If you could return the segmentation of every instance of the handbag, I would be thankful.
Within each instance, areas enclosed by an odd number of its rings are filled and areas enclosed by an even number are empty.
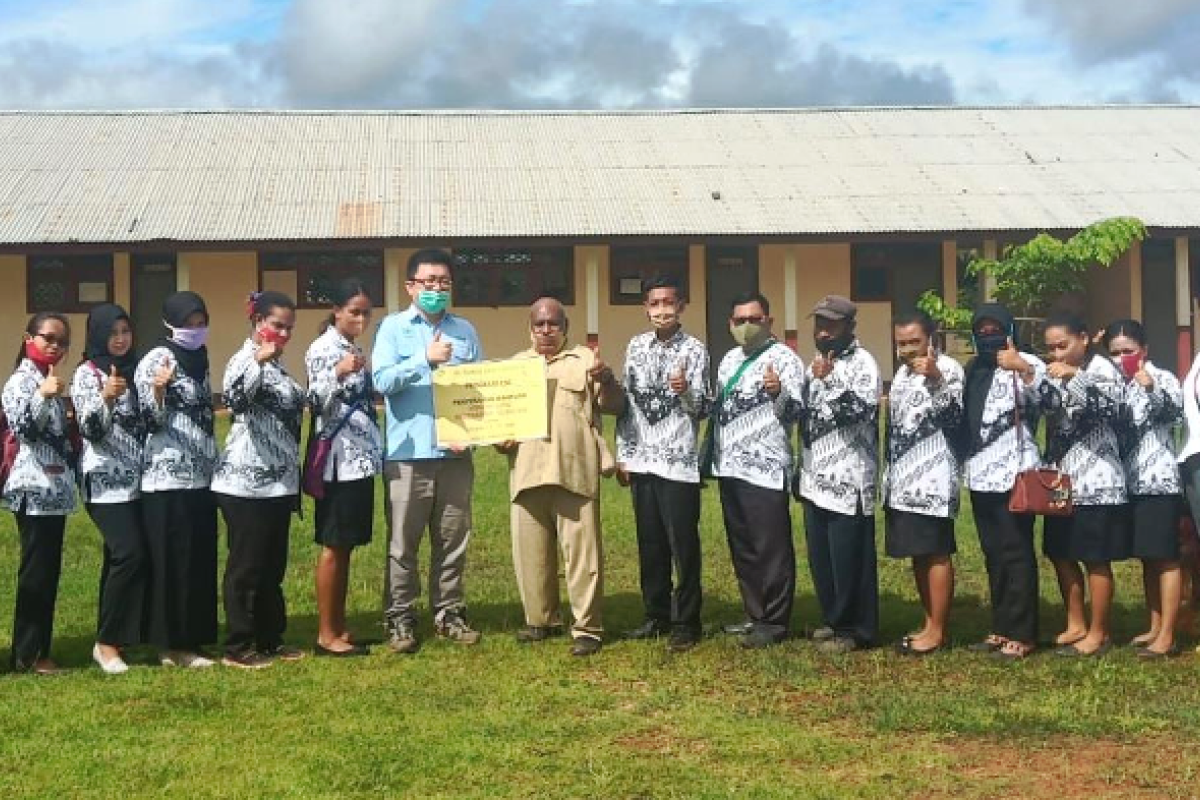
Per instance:
[[[1074,509],[1071,477],[1064,472],[1051,466],[1041,466],[1018,472],[1009,500],[1008,509],[1012,514],[1029,514],[1058,517],[1072,516]],[[1018,436],[1018,460],[1023,450],[1025,433],[1020,411],[1020,388],[1014,373],[1014,413]]]
[[[351,405],[334,427],[316,434],[315,430],[318,414],[312,414],[310,418],[310,433],[308,439],[301,481],[303,492],[318,500],[323,499],[325,495],[324,476],[333,445],[333,440],[359,407],[357,403]]]

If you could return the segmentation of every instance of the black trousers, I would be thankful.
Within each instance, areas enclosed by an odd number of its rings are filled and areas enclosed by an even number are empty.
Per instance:
[[[1013,515],[1008,509],[1009,494],[971,491],[972,509],[988,574],[993,617],[992,632],[1005,638],[1028,643],[1036,643],[1038,636],[1038,570],[1034,542],[1034,515]]]
[[[65,516],[36,516],[20,512],[15,514],[20,542],[20,561],[18,570],[15,613],[11,657],[11,668],[18,671],[30,670],[40,659],[48,658],[50,654],[55,609],[61,572]]]
[[[825,625],[833,629],[837,636],[852,638],[861,645],[871,645],[877,640],[879,608],[874,516],[861,514],[847,515],[821,508],[808,500],[803,500],[807,549],[811,575]]]
[[[217,529],[216,506],[212,493],[206,489],[174,490],[144,493],[141,500],[150,567],[150,584],[147,641],[162,649],[195,650],[202,645],[215,643],[217,638]]]
[[[225,647],[230,655],[242,655],[256,650],[269,651],[281,645],[286,627],[286,608],[282,585],[287,565],[291,515],[296,503],[296,496],[254,499],[218,494],[217,499],[227,526],[229,552],[223,584],[224,607],[227,627]]]
[[[789,630],[795,592],[796,572],[788,494],[784,489],[774,490],[762,488],[738,479],[722,477],[719,482],[724,521],[733,564],[747,617],[758,628],[773,634],[785,634]]]
[[[699,633],[701,604],[701,551],[699,533],[700,485],[670,480],[655,475],[634,473],[630,477],[639,553],[640,583],[647,619]],[[679,579],[672,591],[672,568]]]
[[[141,501],[136,500],[122,503],[88,503],[88,513],[101,534],[104,542],[100,590],[97,642],[116,647],[125,647],[140,644],[144,637],[148,568],[148,545],[144,530]]]

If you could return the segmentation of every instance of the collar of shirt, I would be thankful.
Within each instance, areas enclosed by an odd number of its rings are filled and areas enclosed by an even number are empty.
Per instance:
[[[436,323],[432,322],[414,305],[410,305],[409,307],[397,313],[400,317],[410,324],[422,323],[431,329],[439,329],[445,326],[447,322],[455,319],[455,315],[448,311],[444,312],[441,317]]]
[[[545,359],[548,364],[553,363],[567,357],[576,358],[580,358],[581,354],[577,352],[575,347],[564,345],[564,348],[552,357]],[[546,358],[532,347],[517,355],[518,358]]]
[[[651,346],[656,345],[666,348],[681,343],[686,335],[681,324],[672,335],[665,340],[660,338],[654,330],[648,331],[651,334],[650,341]]]

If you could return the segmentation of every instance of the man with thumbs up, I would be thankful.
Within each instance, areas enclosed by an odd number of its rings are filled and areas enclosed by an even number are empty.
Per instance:
[[[857,305],[845,297],[829,294],[813,310],[815,352],[805,389],[801,433],[804,446],[797,493],[803,504],[809,564],[824,623],[813,635],[822,651],[844,652],[873,644],[878,631],[878,595],[874,524],[878,405],[883,386],[874,358],[861,346],[856,336]]]
[[[469,321],[447,310],[452,286],[452,257],[444,250],[428,249],[415,252],[408,261],[406,287],[413,304],[383,320],[376,335],[371,361],[374,386],[386,399],[386,450],[384,472],[388,492],[387,515],[391,531],[385,589],[385,622],[389,631],[389,646],[396,653],[414,653],[419,649],[417,603],[421,592],[418,557],[419,544],[427,529],[431,540],[430,607],[438,636],[461,644],[477,644],[481,635],[467,624],[463,574],[472,522],[473,464],[469,450],[445,450],[437,447],[432,386],[432,373],[442,366],[480,361],[483,356],[478,333]]]
[[[659,274],[643,281],[644,307],[652,329],[633,338],[628,345],[624,365],[624,385],[629,399],[617,427],[618,469],[631,488],[638,543],[641,588],[645,613],[644,623],[626,635],[631,639],[644,639],[670,635],[669,647],[676,651],[688,650],[699,641],[701,598],[701,552],[699,536],[700,482],[696,441],[700,420],[707,416],[709,401],[709,358],[704,344],[683,330],[679,319],[687,304],[676,278]],[[673,566],[678,580],[672,588]]]

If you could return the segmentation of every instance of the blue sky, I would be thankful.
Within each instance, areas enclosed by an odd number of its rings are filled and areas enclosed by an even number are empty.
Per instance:
[[[1200,0],[941,0],[829,0],[192,0],[0,0],[0,108],[171,108],[190,107],[391,108],[598,108],[919,104],[1069,104],[1200,101]]]

